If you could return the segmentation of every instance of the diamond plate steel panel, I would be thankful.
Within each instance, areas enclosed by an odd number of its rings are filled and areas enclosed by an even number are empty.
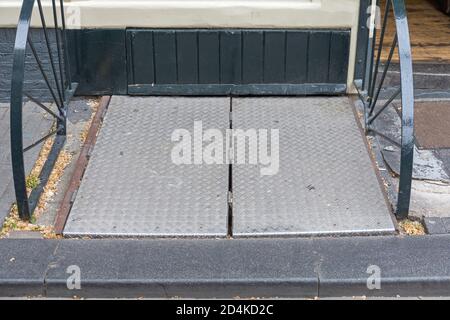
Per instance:
[[[229,124],[229,98],[219,98],[119,97],[113,96],[109,109],[64,231],[65,236],[226,236],[228,208],[227,200],[228,188],[228,165],[175,165],[171,160],[171,150],[175,143],[170,141],[173,130],[183,128],[193,132],[194,121],[202,120],[204,129],[210,128],[227,129]]]
[[[233,129],[279,129],[279,143],[280,165],[278,174],[271,176],[261,176],[259,165],[233,165],[233,236],[311,235],[322,234],[362,234],[394,232],[394,226],[369,156],[354,118],[348,98],[341,97],[321,98],[245,98],[233,99]]]

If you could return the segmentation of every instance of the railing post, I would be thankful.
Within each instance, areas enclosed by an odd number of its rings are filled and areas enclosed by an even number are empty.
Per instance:
[[[373,0],[370,9],[370,15],[369,37],[367,45],[366,67],[363,88],[367,96],[362,97],[364,108],[364,117],[366,134],[370,132],[387,140],[399,147],[400,151],[400,170],[396,209],[396,215],[400,218],[406,218],[409,213],[412,184],[412,178],[414,155],[414,90],[411,48],[405,0],[387,0],[379,42],[377,43],[376,21],[378,12],[378,1]],[[401,142],[394,141],[389,137],[371,126],[378,116],[401,94],[402,107],[401,114]],[[378,99],[389,67],[394,54],[395,48],[398,48],[401,78],[400,87],[396,89],[393,95],[384,102],[381,107],[377,108]],[[381,78],[377,79],[382,51],[389,13],[391,9],[394,13],[396,31],[390,51]],[[374,53],[378,43],[376,62],[374,68]]]
[[[60,40],[55,0],[52,1],[52,5],[56,36],[59,73],[59,79],[57,74],[45,21],[41,0],[37,0],[38,7],[51,67],[51,75],[47,75],[46,71],[29,34],[30,23],[35,0],[23,0],[17,28],[13,56],[13,66],[11,84],[10,113],[10,126],[11,154],[13,177],[17,205],[19,216],[22,220],[30,220],[33,212],[44,186],[47,182],[58,155],[65,141],[67,112],[68,102],[76,87],[76,83],[68,85],[64,78],[62,62],[61,44],[64,48],[65,69],[70,71],[65,34],[63,33],[63,44]],[[24,94],[34,103],[57,120],[57,130],[52,131],[25,148],[23,144],[23,98]],[[58,134],[39,177],[41,183],[28,195],[26,184],[26,174],[24,164],[24,153],[39,145],[54,134]],[[24,92],[25,61],[27,44],[30,48],[33,56],[57,108],[57,113],[29,93]],[[67,84],[69,88],[68,95],[65,94]],[[52,79],[56,88],[56,94],[52,85]],[[65,30],[65,21],[62,26]]]
[[[21,10],[17,27],[14,49],[13,60],[13,67],[12,71],[10,108],[11,156],[13,175],[17,205],[20,218],[28,221],[31,217],[26,186],[26,180],[24,164],[23,147],[22,117],[23,95],[24,72],[25,64],[25,52],[27,44],[30,20],[34,4],[34,0],[24,0]]]
[[[397,210],[397,217],[404,218],[408,216],[409,212],[412,183],[412,177],[414,154],[414,95],[413,72],[410,38],[405,4],[404,0],[390,0],[392,1],[396,24],[398,41],[398,49],[400,62],[401,80],[401,97],[402,101],[401,120],[401,161]]]

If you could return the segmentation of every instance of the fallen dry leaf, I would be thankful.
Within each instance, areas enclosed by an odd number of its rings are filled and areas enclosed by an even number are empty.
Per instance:
[[[42,193],[33,215],[33,218],[30,222],[21,220],[18,215],[17,206],[14,204],[0,231],[0,237],[5,237],[12,231],[18,230],[25,231],[38,231],[42,234],[44,238],[48,239],[61,238],[55,234],[53,226],[39,225],[35,224],[34,222],[44,211],[48,202],[57,192],[57,186],[63,174],[65,169],[72,159],[72,155],[65,150],[62,150],[59,155],[52,172]],[[30,176],[39,176],[40,173],[47,159],[53,144],[55,138],[49,138],[44,143],[42,147],[37,160],[33,168],[30,173]],[[88,104],[91,108],[92,112],[90,119],[86,124],[80,138],[83,144],[84,143],[92,121],[100,104],[100,99],[93,99],[88,100]],[[28,189],[28,193],[30,194],[32,190]]]
[[[420,221],[414,220],[406,219],[399,222],[400,231],[404,234],[409,235],[415,236],[420,235],[425,235],[426,233],[424,227]]]

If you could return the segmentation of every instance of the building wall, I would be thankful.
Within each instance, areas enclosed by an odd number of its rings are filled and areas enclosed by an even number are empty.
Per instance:
[[[2,28],[0,31],[0,102],[9,102],[10,96],[10,91],[12,72],[14,41],[16,32],[14,28]],[[28,92],[34,97],[38,98],[45,101],[50,101],[51,96],[43,77],[29,48],[26,55],[24,91]],[[44,67],[44,70],[48,77],[54,88],[56,87],[54,80],[47,48],[42,30],[31,30],[31,39]],[[56,43],[54,30],[49,30],[48,34],[51,45],[52,53],[56,64],[57,54]],[[57,70],[59,75],[59,67],[56,65]]]
[[[199,0],[190,1],[184,0],[134,0],[130,1],[108,0],[64,0],[67,26],[71,29],[112,29],[116,30],[128,28],[172,28],[176,29],[189,28],[201,29],[210,28],[271,29],[344,29],[351,31],[347,86],[351,92],[356,57],[360,0]],[[0,99],[5,100],[9,94],[9,83],[11,70],[14,30],[20,10],[21,0],[0,1],[0,68],[2,76],[0,83]],[[28,84],[36,94],[43,95],[44,87],[40,84],[41,78],[36,69],[30,67],[27,71]],[[43,0],[44,9],[47,19],[48,26],[52,27],[51,1]],[[33,27],[41,27],[36,7],[31,23]],[[39,50],[43,50],[42,35],[36,35]],[[48,67],[48,55],[43,55],[44,63]]]

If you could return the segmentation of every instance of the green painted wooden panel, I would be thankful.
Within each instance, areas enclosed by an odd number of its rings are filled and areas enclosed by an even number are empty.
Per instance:
[[[80,83],[78,94],[192,94],[251,94],[332,94],[345,93],[349,55],[350,37],[350,30],[316,30],[296,29],[284,30],[268,29],[264,30],[254,29],[203,30],[187,29],[134,29],[94,30],[69,30],[70,54],[74,79]]]
[[[229,92],[230,85],[250,85],[253,93],[258,85],[266,89],[271,85],[277,85],[278,92],[283,84],[302,85],[302,91],[305,84],[324,85],[331,89],[333,84],[340,87],[346,83],[349,54],[350,30],[193,30],[139,29],[128,29],[127,36],[128,55],[129,72],[134,76],[128,78],[129,91],[136,94],[141,90],[145,93],[157,93],[163,91],[169,94],[171,87],[178,95],[182,89],[182,84],[187,85],[186,90],[202,93],[218,91]],[[242,92],[248,92],[248,88]]]

